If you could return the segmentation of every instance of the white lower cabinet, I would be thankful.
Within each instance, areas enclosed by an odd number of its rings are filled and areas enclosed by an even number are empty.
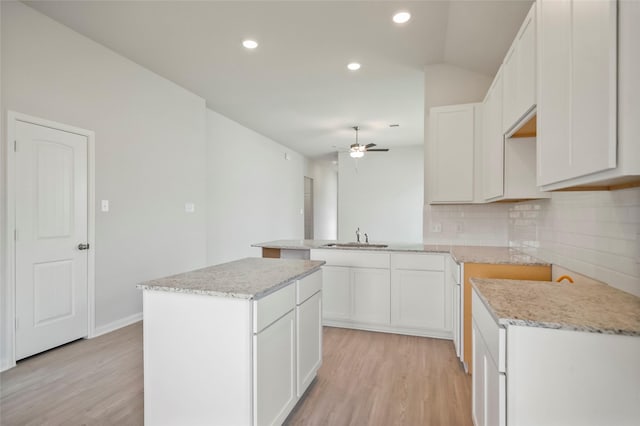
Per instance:
[[[323,268],[324,281],[323,294],[323,314],[325,319],[346,320],[350,319],[351,315],[351,289],[350,278],[351,280],[350,268],[345,267],[325,266]]]
[[[388,325],[390,322],[390,286],[389,271],[386,269],[350,268],[352,293],[352,307],[351,318],[353,321],[366,323]]]
[[[322,361],[322,331],[321,316],[323,276],[320,270],[298,280],[293,280],[278,290],[257,300],[148,290],[143,291],[144,314],[144,407],[145,424],[154,426],[193,425],[236,425],[257,426],[282,424],[315,377]]]
[[[392,276],[393,324],[404,327],[411,327],[440,330],[445,329],[445,315],[446,311],[445,300],[445,290],[444,273],[439,271],[394,270]]]
[[[319,249],[311,251],[311,258],[328,262],[323,268],[324,277],[323,294],[323,324],[332,326],[452,339],[453,318],[452,311],[454,287],[445,280],[444,263],[446,255],[429,253],[372,252],[348,250],[344,251],[332,249],[326,250]]]
[[[415,330],[416,334],[437,337],[452,338],[452,309],[453,287],[449,281],[445,279],[445,255],[424,253],[391,253],[391,318],[392,326],[405,330]]]
[[[500,326],[474,290],[472,294],[473,314],[472,329],[473,354],[472,397],[472,416],[475,426],[538,426],[542,425],[587,426],[609,425],[624,426],[637,425],[640,418],[640,405],[637,400],[640,393],[640,337],[520,325]]]
[[[318,292],[296,307],[297,339],[297,397],[300,398],[304,393],[315,377],[322,363],[322,293]]]
[[[505,426],[506,405],[505,390],[506,385],[505,374],[500,373],[496,363],[491,356],[488,350],[487,345],[475,321],[472,326],[473,355],[472,358],[473,367],[472,386],[473,391],[472,408],[473,421],[476,426]]]
[[[461,266],[456,263],[450,255],[446,259],[446,276],[447,286],[451,288],[453,293],[452,308],[452,336],[457,357],[461,359],[463,350],[462,343],[462,310],[461,277]]]
[[[297,402],[296,383],[296,346],[295,317],[293,310],[254,336],[254,384],[255,396],[254,401],[256,421],[256,425],[281,425]]]
[[[364,268],[354,268],[342,266],[323,266],[323,272],[325,279],[323,294],[323,319],[330,321],[345,321],[357,323],[370,324],[388,325],[390,321],[390,282],[388,269]]]

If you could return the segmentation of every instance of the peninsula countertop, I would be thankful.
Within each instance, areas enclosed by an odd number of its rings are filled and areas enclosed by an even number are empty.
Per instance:
[[[279,289],[289,282],[304,277],[318,270],[325,262],[321,261],[290,259],[246,258],[234,261],[149,281],[137,285],[138,289],[207,295],[247,299],[259,299]]]
[[[277,240],[253,244],[253,247],[271,248],[285,250],[305,250],[318,249],[341,250],[359,250],[385,252],[410,252],[433,253],[443,253],[450,254],[457,263],[507,264],[522,265],[548,266],[550,264],[520,251],[516,248],[508,247],[455,245],[396,243],[388,243],[386,247],[369,247],[365,246],[351,247],[328,247],[327,244],[341,243],[335,240]]]
[[[554,282],[472,278],[471,282],[483,302],[498,324],[506,327],[510,325],[527,326],[633,336],[640,336],[640,298],[605,284],[593,283],[572,284],[564,282],[558,283]]]

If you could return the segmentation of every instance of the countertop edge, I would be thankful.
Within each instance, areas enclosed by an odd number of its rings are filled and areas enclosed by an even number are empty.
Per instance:
[[[136,285],[136,288],[145,291],[154,291],[174,293],[202,295],[207,296],[232,298],[250,300],[259,300],[297,280],[303,278],[316,272],[327,262],[323,261],[315,261],[319,264],[308,270],[290,277],[286,280],[275,284],[268,288],[255,294],[232,292],[225,292],[210,290],[192,289],[158,285],[150,285],[142,283]]]
[[[287,284],[305,277],[310,275],[320,270],[322,266],[327,263],[324,261],[318,261],[320,264],[313,268],[309,270],[297,275],[292,277],[285,281],[275,285],[261,292],[254,294],[250,299],[258,300],[267,296],[287,286]]]
[[[497,314],[489,302],[474,282],[475,278],[471,278],[470,282],[477,295],[487,309],[494,320],[499,326],[506,329],[510,326],[522,326],[561,330],[602,334],[623,336],[640,337],[640,332],[636,332],[629,330],[605,328],[597,328],[586,325],[579,325],[563,323],[540,321],[511,318],[499,318]]]
[[[329,250],[360,251],[398,253],[429,253],[446,254],[450,255],[457,264],[469,263],[482,264],[505,265],[540,266],[544,267],[551,266],[552,263],[539,259],[534,256],[521,251],[520,248],[504,246],[473,246],[438,244],[422,244],[424,248],[414,247],[420,244],[406,244],[406,247],[401,243],[386,243],[389,247],[338,247],[332,246],[326,247],[325,244],[339,242],[335,240],[317,240],[317,243],[311,243],[312,240],[302,240],[297,244],[292,242],[296,240],[275,240],[275,241],[255,243],[250,247],[286,250]],[[527,261],[512,260],[497,258],[491,258],[491,256],[469,256],[455,252],[462,249],[471,250],[469,249],[485,250],[495,248],[513,250],[515,256],[527,256]]]

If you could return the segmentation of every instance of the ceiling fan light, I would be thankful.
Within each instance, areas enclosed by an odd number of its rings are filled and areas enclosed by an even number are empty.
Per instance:
[[[350,152],[350,156],[353,158],[361,158],[364,156],[364,152],[359,150],[353,150]]]

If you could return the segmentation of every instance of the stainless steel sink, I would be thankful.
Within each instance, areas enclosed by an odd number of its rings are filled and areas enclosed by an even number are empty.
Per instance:
[[[348,243],[333,243],[325,244],[323,247],[349,248],[385,248],[389,246],[386,244],[359,243],[355,242],[350,242]]]

